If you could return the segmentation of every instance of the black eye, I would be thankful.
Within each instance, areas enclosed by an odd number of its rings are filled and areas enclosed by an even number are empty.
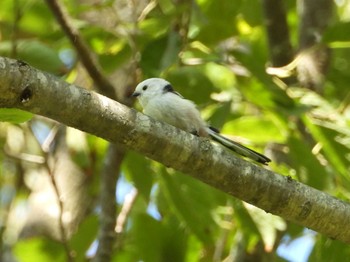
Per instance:
[[[142,87],[142,91],[143,89],[144,91],[147,90],[148,86],[146,85]]]

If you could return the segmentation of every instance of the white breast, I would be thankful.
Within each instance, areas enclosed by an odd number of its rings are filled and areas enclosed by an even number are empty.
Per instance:
[[[158,97],[154,97],[151,102],[149,101],[143,111],[146,114],[159,121],[165,122],[169,124],[191,133],[196,133],[200,135],[207,135],[202,133],[206,128],[206,124],[202,119],[198,110],[197,110],[195,105],[192,101],[184,99],[175,94],[169,92]]]

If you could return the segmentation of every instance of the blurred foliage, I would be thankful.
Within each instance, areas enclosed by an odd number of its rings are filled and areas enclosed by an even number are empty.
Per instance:
[[[31,119],[33,115],[31,113],[23,111],[18,109],[10,108],[1,108],[0,111],[0,121],[5,122],[18,123],[22,123]]]
[[[318,94],[294,84],[288,87],[275,77],[266,74],[265,67],[270,59],[262,9],[259,1],[239,0],[208,0],[186,1],[175,0],[141,1],[82,1],[62,1],[72,18],[73,25],[78,28],[102,67],[113,82],[121,84],[120,74],[136,75],[126,69],[135,64],[143,78],[159,76],[168,79],[181,94],[197,103],[206,119],[226,134],[251,147],[267,154],[273,159],[270,169],[345,200],[350,198],[349,155],[350,141],[350,94],[348,85],[350,81],[350,1],[337,1],[335,16],[321,40],[332,49],[332,61],[324,83],[324,93]],[[340,261],[349,256],[350,247],[316,234],[312,236],[312,244],[309,248],[301,244],[294,250],[288,250],[288,244],[308,233],[300,227],[268,214],[175,171],[130,152],[124,161],[116,195],[118,211],[124,206],[124,200],[135,187],[138,193],[129,213],[122,232],[118,236],[113,261],[220,261],[226,258],[230,261],[284,261],[283,256],[311,251],[309,261]],[[33,115],[17,110],[0,109],[0,143],[3,149],[0,156],[0,261],[65,261],[67,246],[79,262],[94,254],[97,236],[99,208],[94,204],[65,246],[41,233],[38,228],[34,237],[24,238],[20,232],[26,223],[27,201],[33,190],[28,184],[43,165],[43,154],[34,139],[42,146],[53,125],[48,119],[38,118],[25,123]],[[0,55],[21,59],[40,69],[57,75],[85,87],[90,87],[90,83],[81,67],[75,51],[42,0],[2,0],[0,6]],[[98,138],[78,132],[67,132],[68,155],[77,164],[87,177],[90,197],[94,200],[98,197],[99,176],[107,143]],[[298,25],[295,1],[285,1],[292,44],[296,46]],[[44,123],[36,133],[30,131],[35,123]]]

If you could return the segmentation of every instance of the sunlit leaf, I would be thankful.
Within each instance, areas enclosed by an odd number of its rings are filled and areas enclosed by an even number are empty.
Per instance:
[[[251,216],[257,227],[258,228],[264,242],[266,251],[267,250],[273,250],[275,243],[278,239],[278,231],[283,231],[285,230],[287,226],[285,221],[281,218],[280,217],[269,214],[264,211],[253,206],[247,205],[246,206],[247,210]]]
[[[106,53],[99,55],[99,60],[101,64],[102,67],[108,72],[112,72],[121,66],[128,62],[132,54],[130,46],[125,43],[121,43],[117,48],[111,47],[110,46],[110,50],[103,50],[107,52]]]
[[[214,63],[208,63],[206,64],[205,65],[205,73],[208,78],[213,84],[216,88],[224,90],[228,90],[233,89],[236,84],[236,81],[235,76],[231,70],[225,66]]]
[[[218,42],[235,34],[236,33],[235,22],[236,17],[235,16],[239,9],[241,1],[234,1],[226,0],[212,1],[202,0],[197,2],[199,8],[194,10],[198,13],[195,13],[193,24],[191,26],[196,28],[197,33],[195,38],[201,41],[204,41],[209,44],[213,44]]]
[[[239,226],[239,230],[243,233],[245,237],[245,241],[248,241],[247,246],[253,246],[258,242],[261,237],[261,233],[260,233],[257,225],[254,221],[241,200],[233,200],[231,202],[235,212],[234,213],[234,220]]]
[[[332,162],[335,169],[341,174],[346,177],[348,177],[348,168],[350,163],[346,158],[346,153],[348,153],[348,148],[341,146],[335,141],[335,137],[336,133],[328,129],[319,126],[312,123],[308,117],[304,117],[303,119],[305,123],[313,135],[319,143],[321,143],[323,151],[324,151],[328,159]]]
[[[211,215],[210,205],[213,204],[213,198],[215,194],[215,190],[211,194],[209,190],[214,190],[207,187],[208,186],[195,183],[191,183],[192,185],[190,189],[189,184],[182,184],[171,176],[164,174],[161,178],[161,183],[164,195],[167,199],[167,203],[170,203],[172,207],[172,212],[177,215],[180,220],[184,221],[193,233],[205,244],[211,244],[213,240],[212,238],[211,229],[214,224]],[[207,218],[205,220],[201,219],[203,215]],[[189,181],[189,179],[182,177],[183,180]],[[192,206],[196,206],[195,210]]]
[[[224,134],[262,153],[263,146],[277,143],[281,150],[272,153],[278,160],[269,167],[275,172],[290,175],[295,179],[340,198],[349,199],[350,134],[349,127],[350,40],[349,3],[336,0],[331,24],[316,32],[317,37],[331,49],[331,61],[323,92],[319,94],[303,88],[291,87],[298,84],[296,79],[281,80],[265,72],[276,49],[272,49],[266,26],[273,20],[266,19],[261,1],[240,0],[154,1],[93,1],[89,3],[65,0],[60,3],[64,8],[71,24],[80,34],[101,71],[118,87],[127,87],[124,78],[134,82],[149,77],[164,77],[186,98],[194,101],[209,124],[220,128]],[[303,228],[289,223],[287,228],[280,227],[281,223],[263,212],[252,212],[242,202],[184,175],[158,165],[141,155],[127,153],[122,165],[117,195],[136,187],[139,195],[130,207],[123,230],[116,241],[112,261],[215,261],[238,260],[285,261],[274,252],[287,236],[292,240],[304,234]],[[0,11],[0,55],[20,59],[41,70],[58,75],[72,72],[66,80],[90,89],[93,81],[85,70],[75,42],[71,42],[44,0],[2,0]],[[89,188],[88,193],[93,199],[90,211],[97,211],[96,216],[89,213],[68,242],[76,261],[83,261],[92,241],[98,239],[98,198],[101,194],[99,184],[109,142],[86,134],[84,148],[77,148],[81,144],[68,140],[69,155],[84,171]],[[63,244],[44,238],[33,238],[22,240],[5,224],[5,230],[1,235],[6,256],[0,253],[0,261],[12,253],[17,261],[67,261]],[[14,161],[6,154],[0,154],[0,175],[1,193],[11,190],[17,194],[14,200],[29,193],[21,181],[29,182],[34,179],[27,175],[43,168],[24,161]],[[310,261],[342,261],[350,255],[346,246],[317,235]],[[283,0],[290,39],[279,45],[292,45],[297,53],[301,41],[299,32],[302,12],[298,12],[299,1]],[[32,114],[12,109],[0,109],[0,121],[21,123],[31,119]],[[22,154],[37,155],[39,148],[26,138]],[[7,124],[0,131],[0,143],[4,148],[13,134],[6,129]],[[113,197],[110,202],[116,204],[119,212],[124,206],[122,199]],[[0,206],[0,214],[15,213],[13,207]],[[38,128],[37,133],[48,133],[47,129]],[[23,128],[24,137],[32,136]],[[118,89],[118,94],[124,94],[126,90]],[[289,253],[298,253],[292,248]]]
[[[145,214],[139,214],[134,217],[133,224],[132,232],[131,232],[135,246],[137,249],[136,255],[137,260],[141,260],[147,262],[157,261],[161,261],[162,253],[162,247],[164,239],[163,230],[160,222],[156,220]]]
[[[96,237],[97,232],[98,228],[98,221],[97,216],[94,215],[87,217],[80,225],[78,230],[73,236],[70,240],[69,243],[70,248],[74,251],[75,256],[74,258],[78,261],[82,261],[85,257],[85,255],[88,249],[93,242]]]
[[[263,13],[261,2],[257,1],[253,1],[245,0],[243,1],[242,2],[241,11],[244,15],[244,19],[252,26],[257,26],[261,25],[262,22],[263,24],[263,19],[264,19],[262,15]]]
[[[152,18],[145,20],[140,23],[140,28],[144,34],[151,36],[156,39],[157,38],[165,34],[168,29],[168,25],[167,27],[169,21],[168,18],[163,17],[160,17],[156,18]]]
[[[17,243],[14,247],[14,252],[15,256],[19,261],[24,262],[32,262],[36,261],[36,262],[59,261],[64,261],[66,258],[66,254],[64,248],[62,244],[49,239],[41,238],[33,238],[31,239],[23,240]]]
[[[150,167],[150,161],[144,157],[136,153],[130,152],[126,157],[126,158],[123,162],[123,169],[125,172],[127,178],[132,182],[142,195],[145,199],[149,199],[151,190],[153,183],[153,173]]]
[[[59,57],[58,51],[41,42],[37,40],[23,40],[16,43],[16,58],[22,60],[26,62],[32,66],[44,71],[52,73],[59,75],[66,73],[68,70],[64,64]],[[0,42],[0,54],[6,56],[10,56],[13,52],[14,48],[10,42]]]
[[[6,108],[0,108],[0,121],[3,122],[17,123],[21,123],[25,122],[29,120],[33,117],[33,114],[28,112],[13,108],[10,109]]]
[[[350,257],[350,250],[348,245],[344,243],[342,243],[338,241],[332,240],[324,236],[318,234],[317,241],[308,261],[310,262],[327,261],[337,261],[342,260],[346,257]]]
[[[344,22],[342,23],[338,23],[328,28],[325,33],[323,37],[323,41],[327,43],[329,43],[339,41],[344,41],[349,43],[350,45],[350,22]]]
[[[293,167],[296,171],[300,181],[309,185],[316,188],[321,189],[327,188],[330,179],[325,166],[321,164],[316,155],[312,153],[312,149],[310,145],[306,143],[304,139],[296,138],[295,136],[291,136],[288,141],[288,145],[289,149],[288,155],[293,163]]]
[[[207,103],[211,93],[215,88],[212,82],[208,78],[204,72],[205,68],[202,66],[187,66],[185,67],[177,68],[169,72],[165,77],[171,82],[175,89],[179,92],[186,98],[194,101],[198,104]]]
[[[278,126],[275,125],[270,119],[262,117],[256,116],[245,116],[240,118],[227,122],[222,129],[222,133],[230,135],[239,136],[246,139],[250,139],[253,141],[261,143],[274,142],[284,142],[284,136]]]

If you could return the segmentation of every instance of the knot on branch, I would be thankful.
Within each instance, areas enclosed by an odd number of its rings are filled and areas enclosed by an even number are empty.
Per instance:
[[[29,102],[30,98],[31,99],[33,94],[31,89],[30,86],[26,86],[24,90],[22,92],[20,96],[20,102],[23,104]]]

